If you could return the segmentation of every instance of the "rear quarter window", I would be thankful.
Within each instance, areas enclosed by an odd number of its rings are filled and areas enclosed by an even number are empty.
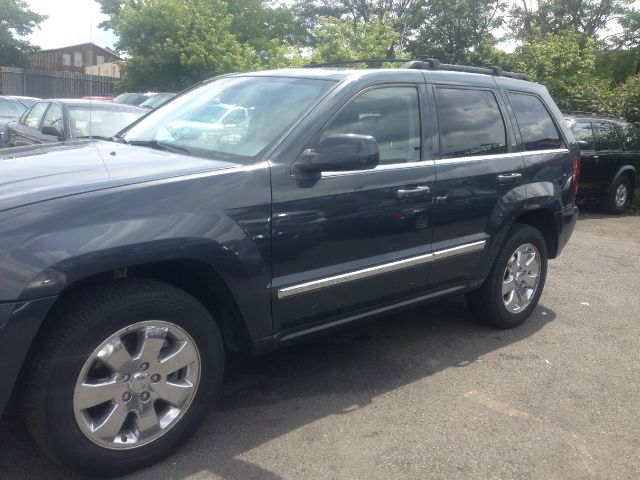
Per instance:
[[[521,135],[525,151],[534,151],[539,150],[554,149],[563,147],[564,143],[552,118],[541,99],[534,95],[511,92],[509,92],[508,96],[514,112]]]
[[[440,141],[441,159],[460,157],[506,153],[506,132],[503,119],[494,94],[489,90],[481,90],[457,88],[437,87],[435,91],[438,121],[440,133]]]
[[[596,138],[596,143],[595,147],[596,151],[611,150],[621,150],[621,139],[615,126],[609,122],[595,122]]]

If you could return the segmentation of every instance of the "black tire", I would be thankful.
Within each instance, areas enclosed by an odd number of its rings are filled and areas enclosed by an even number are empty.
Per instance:
[[[633,194],[629,178],[625,175],[623,175],[611,185],[610,190],[604,195],[603,204],[605,212],[614,215],[621,215],[630,205]],[[620,204],[618,203],[617,198],[618,189],[622,187],[626,191],[624,203]]]
[[[24,370],[23,415],[28,429],[41,448],[53,459],[67,468],[92,476],[117,476],[136,470],[164,459],[181,445],[197,428],[211,408],[213,397],[218,393],[222,380],[224,365],[224,347],[218,327],[208,311],[195,299],[183,291],[157,281],[141,279],[124,279],[77,293],[56,306],[47,322],[48,328],[40,334],[34,350],[38,354],[28,362]],[[166,321],[179,326],[193,339],[199,354],[199,383],[190,404],[171,428],[151,442],[129,450],[113,450],[92,442],[81,430],[74,415],[73,398],[75,384],[84,364],[95,349],[117,331],[143,320]]]
[[[543,291],[546,278],[548,259],[546,244],[542,234],[536,229],[528,225],[516,224],[511,230],[489,274],[481,288],[467,293],[466,298],[468,307],[480,322],[493,327],[504,329],[517,327],[524,322],[535,308]],[[505,307],[502,294],[502,285],[508,261],[517,249],[524,244],[533,244],[540,254],[541,264],[538,284],[536,290],[527,307],[517,313],[512,313]]]

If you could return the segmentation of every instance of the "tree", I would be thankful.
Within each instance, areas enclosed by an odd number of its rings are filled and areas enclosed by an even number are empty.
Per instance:
[[[368,24],[374,21],[381,22],[391,26],[394,31],[398,33],[397,38],[383,57],[392,57],[397,55],[397,50],[403,50],[406,40],[419,25],[420,17],[420,9],[427,1],[425,0],[299,0],[294,4],[293,9],[299,21],[308,31],[307,45],[314,47],[321,44],[322,40],[316,35],[317,29],[328,18],[339,19],[345,23],[345,27],[350,26],[353,30],[352,35],[356,35],[358,31],[362,31],[361,24]],[[367,57],[372,57],[370,53]]]
[[[354,59],[377,58],[387,58],[391,46],[395,45],[400,35],[394,28],[391,19],[374,17],[368,22],[359,21],[354,23],[346,22],[334,17],[322,17],[319,24],[314,30],[314,35],[318,40],[318,45],[312,56],[312,60],[319,63]]]
[[[594,39],[598,33],[613,19],[618,15],[624,14],[632,0],[519,0],[510,11],[511,19],[510,24],[514,37],[520,39],[531,39],[538,33],[556,33],[566,30],[571,30],[575,33],[579,33]]]
[[[596,72],[596,42],[570,30],[557,33],[548,33],[538,34],[535,38],[516,49],[511,58],[512,63],[509,67],[527,74],[534,80],[545,85],[559,107],[564,110],[599,111],[601,99],[603,92],[609,89],[609,79],[599,78]]]
[[[408,49],[416,56],[426,55],[450,63],[484,63],[483,54],[492,50],[497,42],[493,32],[503,24],[502,14],[507,6],[502,0],[431,0],[422,7],[420,25],[416,37],[409,45]]]
[[[0,65],[11,66],[28,66],[31,62],[30,57],[38,48],[27,41],[15,38],[17,36],[25,36],[30,34],[46,17],[30,10],[27,4],[22,0],[0,0]]]
[[[127,90],[136,89],[178,90],[201,80],[223,73],[254,68],[256,61],[255,53],[249,45],[243,44],[231,33],[233,18],[227,14],[227,3],[220,0],[143,0],[123,4],[111,15],[108,25],[119,37],[117,48],[126,51],[129,57],[123,68],[123,76],[120,87]]]

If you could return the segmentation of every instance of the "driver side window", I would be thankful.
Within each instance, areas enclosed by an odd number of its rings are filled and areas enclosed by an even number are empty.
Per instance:
[[[344,134],[352,134],[369,135],[375,138],[378,144],[380,153],[380,164],[391,164],[421,161],[421,130],[418,92],[416,87],[399,87],[383,87],[365,91],[350,101],[327,128],[322,133],[321,139],[331,135]]]
[[[52,103],[45,116],[41,127],[52,127],[59,131],[61,135],[63,132],[63,113],[62,109],[58,104]]]
[[[33,106],[25,118],[25,122],[26,126],[33,128],[39,128],[40,122],[49,104],[45,102],[41,102],[43,103],[38,103]]]

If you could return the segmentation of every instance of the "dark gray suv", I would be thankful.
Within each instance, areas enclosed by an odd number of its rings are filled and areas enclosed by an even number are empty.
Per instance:
[[[640,127],[619,118],[580,112],[566,115],[567,120],[580,148],[581,160],[581,178],[577,201],[601,205],[607,213],[620,214],[632,204],[637,183],[637,177],[640,172]]]
[[[532,313],[544,289],[548,259],[558,256],[571,235],[577,216],[578,147],[565,121],[544,87],[498,69],[466,68],[416,60],[396,69],[291,69],[223,76],[198,85],[142,118],[110,141],[88,141],[65,145],[8,149],[1,158],[0,202],[0,408],[13,398],[36,442],[57,462],[87,474],[119,475],[165,458],[199,426],[221,385],[226,352],[263,353],[366,318],[451,295],[464,294],[478,319],[495,328],[519,326]],[[244,113],[238,121],[228,119],[236,111]]]

